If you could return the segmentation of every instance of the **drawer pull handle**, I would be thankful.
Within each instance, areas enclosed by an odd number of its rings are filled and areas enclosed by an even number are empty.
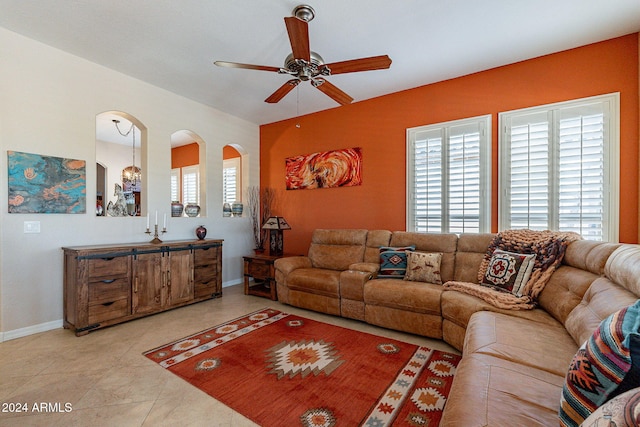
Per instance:
[[[114,301],[110,302],[104,303],[102,305],[106,307],[110,306],[116,302]]]
[[[101,281],[104,283],[105,283],[109,284],[112,283],[116,281],[116,279],[106,279]]]
[[[116,258],[114,257],[103,257],[100,259],[102,259],[106,261],[110,261]]]

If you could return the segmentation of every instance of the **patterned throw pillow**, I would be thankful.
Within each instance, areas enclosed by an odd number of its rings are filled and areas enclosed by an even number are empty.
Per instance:
[[[571,363],[562,391],[559,414],[561,426],[578,426],[600,406],[620,394],[637,387],[640,382],[640,299],[635,304],[614,313],[602,321],[590,339],[578,350]]]
[[[440,266],[443,253],[433,253],[409,252],[407,255],[407,269],[403,280],[426,282],[436,284],[442,284],[442,281],[440,271]]]
[[[494,251],[489,263],[481,284],[500,290],[507,291],[519,297],[520,297],[533,269],[535,261],[535,254],[524,255],[505,251],[499,249]]]
[[[416,246],[407,246],[405,247],[380,247],[380,269],[378,275],[381,278],[390,278],[403,279],[405,275],[407,266],[407,252],[414,251]]]
[[[583,422],[582,426],[586,427],[631,426],[640,426],[640,388],[635,388],[618,396],[602,405]]]

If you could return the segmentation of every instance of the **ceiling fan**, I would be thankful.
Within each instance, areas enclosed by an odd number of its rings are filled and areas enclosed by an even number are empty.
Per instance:
[[[328,76],[338,74],[390,68],[392,61],[387,55],[383,55],[344,61],[326,64],[320,55],[310,50],[308,24],[315,16],[315,12],[310,5],[298,5],[292,12],[293,16],[284,18],[292,51],[285,59],[283,67],[264,66],[223,61],[215,61],[214,64],[222,67],[239,68],[275,72],[282,74],[288,74],[295,77],[285,83],[267,98],[264,102],[271,103],[277,103],[302,81],[310,81],[311,85],[342,105],[351,104],[353,98],[325,79]]]

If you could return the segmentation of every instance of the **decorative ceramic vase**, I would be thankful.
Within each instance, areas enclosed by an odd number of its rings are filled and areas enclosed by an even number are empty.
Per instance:
[[[230,204],[228,203],[224,203],[223,206],[223,217],[230,217],[232,214],[232,209]]]
[[[233,215],[238,217],[242,216],[243,210],[243,204],[240,202],[234,202],[232,205],[232,209]]]
[[[183,204],[179,202],[172,202],[171,207],[171,216],[174,217],[180,217],[182,216],[183,208]]]
[[[199,240],[203,240],[205,237],[207,233],[207,229],[203,226],[205,225],[200,225],[200,226],[196,228],[195,232],[197,237]]]
[[[197,217],[200,211],[200,206],[196,204],[187,204],[184,209],[185,214],[189,217]]]

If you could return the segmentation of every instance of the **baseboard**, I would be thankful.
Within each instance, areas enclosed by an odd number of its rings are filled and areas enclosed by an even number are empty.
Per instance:
[[[23,337],[34,334],[51,330],[61,328],[63,327],[63,323],[62,319],[40,324],[5,332],[0,332],[0,342],[2,342]]]
[[[0,332],[0,343],[34,334],[51,330],[63,327],[63,321],[62,319],[40,324],[5,332]],[[236,279],[222,283],[222,288],[237,285],[243,283],[243,279]]]

